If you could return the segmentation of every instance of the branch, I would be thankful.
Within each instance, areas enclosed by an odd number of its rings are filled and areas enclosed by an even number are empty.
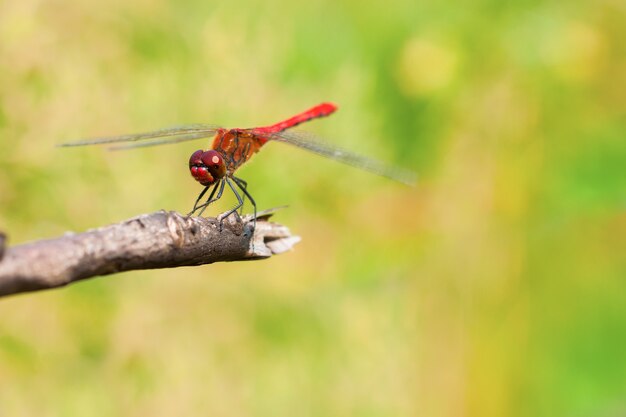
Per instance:
[[[38,241],[4,249],[4,257],[2,257],[4,236],[0,236],[0,297],[16,293],[60,287],[83,279],[125,271],[144,269],[168,268],[207,264],[222,261],[264,259],[291,249],[301,238],[291,235],[288,229],[284,226],[268,221],[273,209],[259,214],[253,239],[251,239],[251,216],[247,216],[240,223],[230,217],[230,222],[225,219],[221,233],[216,218],[185,217],[176,212],[159,212],[141,215],[122,222],[81,233],[68,233],[59,238]]]

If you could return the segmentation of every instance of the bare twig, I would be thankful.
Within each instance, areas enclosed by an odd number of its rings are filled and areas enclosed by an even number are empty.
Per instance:
[[[252,226],[248,216],[241,222],[224,220],[223,231],[219,230],[218,221],[213,218],[185,217],[175,212],[161,211],[143,215],[115,224],[77,234],[69,233],[61,237],[7,248],[0,262],[0,296],[58,287],[83,279],[125,271],[141,269],[167,268],[205,264],[222,261],[263,259],[290,249],[299,241],[299,237],[291,235],[287,227],[268,221],[271,211],[259,214],[253,239],[251,239]]]

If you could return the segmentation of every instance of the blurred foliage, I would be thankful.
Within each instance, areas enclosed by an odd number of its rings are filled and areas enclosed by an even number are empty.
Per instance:
[[[280,416],[614,416],[626,414],[626,256],[626,32],[624,3],[612,0],[560,2],[431,1],[266,1],[224,2],[156,0],[122,1],[0,1],[0,226],[14,244],[94,227],[158,209],[188,210],[199,190],[186,171],[187,158],[201,143],[115,153],[98,148],[58,149],[55,144],[82,137],[126,133],[197,121],[244,127],[271,123],[324,100],[334,101],[342,107],[335,116],[305,126],[345,146],[419,171],[420,185],[414,190],[279,144],[268,145],[242,172],[261,209],[289,203],[278,219],[304,238],[295,251],[267,261],[131,273],[85,282],[66,289],[0,300],[0,416]],[[212,215],[234,203],[230,196],[213,209]]]

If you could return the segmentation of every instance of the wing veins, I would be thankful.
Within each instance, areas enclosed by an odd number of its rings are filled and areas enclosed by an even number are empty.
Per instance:
[[[386,177],[413,187],[416,181],[416,174],[411,171],[391,166],[385,163],[338,147],[330,144],[315,135],[302,132],[282,132],[267,136],[268,139],[292,145],[351,166],[357,168],[373,173],[380,176]]]
[[[112,146],[107,149],[112,150],[122,150],[148,147],[166,144],[172,144],[189,141],[201,139],[208,137],[209,135],[204,132],[198,133],[171,137],[143,142],[120,145]]]
[[[166,128],[153,131],[125,135],[101,137],[92,138],[61,144],[58,146],[65,147],[80,146],[115,143],[126,142],[134,142],[149,139],[163,138],[160,143],[169,143],[170,139],[174,144],[180,135],[192,136],[188,134],[205,135],[196,137],[195,139],[212,135],[221,127],[215,125],[201,124],[188,125]]]

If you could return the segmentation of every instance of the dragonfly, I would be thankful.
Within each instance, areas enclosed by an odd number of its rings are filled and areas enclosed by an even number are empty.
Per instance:
[[[390,166],[374,158],[363,156],[330,144],[326,141],[311,133],[290,130],[303,123],[333,114],[339,108],[333,103],[322,103],[276,124],[263,127],[247,128],[225,128],[217,125],[205,124],[192,124],[133,134],[93,138],[66,143],[59,145],[66,147],[93,145],[112,145],[110,149],[116,150],[145,147],[191,141],[213,137],[212,149],[204,150],[200,149],[192,153],[188,163],[191,176],[204,188],[199,194],[188,216],[195,215],[201,216],[208,206],[221,198],[227,185],[237,199],[237,203],[233,208],[217,217],[221,225],[223,220],[242,208],[246,196],[254,209],[254,228],[256,224],[257,205],[249,191],[247,182],[235,175],[238,169],[245,163],[268,142],[282,142],[378,175],[386,177],[411,186],[415,184],[415,174],[410,171]],[[208,192],[208,198],[203,199]]]

